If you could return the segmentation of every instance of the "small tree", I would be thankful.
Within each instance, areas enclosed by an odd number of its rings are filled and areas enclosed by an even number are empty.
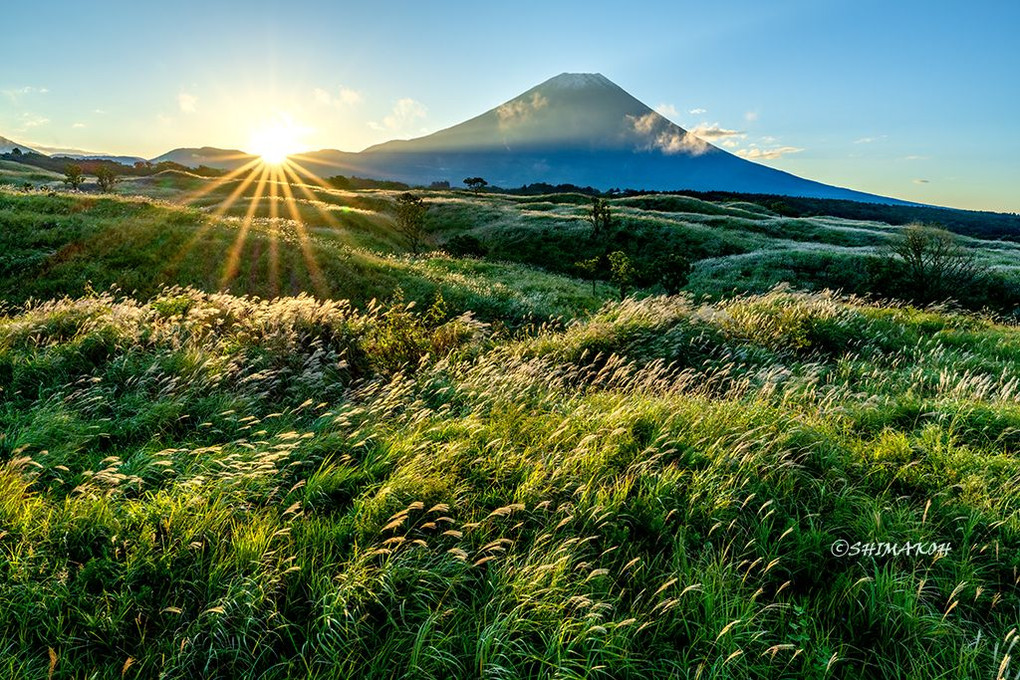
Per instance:
[[[587,220],[592,225],[591,239],[597,241],[608,237],[612,226],[612,218],[609,204],[603,199],[593,196],[591,205],[586,216]]]
[[[14,147],[10,153],[14,156],[20,156],[22,155],[22,151],[18,147]]]
[[[84,181],[84,172],[81,166],[77,164],[67,164],[64,168],[64,173],[65,177],[63,182],[75,190],[79,189]]]
[[[667,295],[676,295],[688,283],[693,266],[685,256],[677,252],[673,252],[658,259],[655,265],[655,272],[657,280],[663,287]]]
[[[416,255],[420,253],[426,240],[425,221],[426,212],[428,207],[423,198],[414,194],[407,192],[398,196],[396,204],[396,223],[397,231],[407,239],[411,252]]]
[[[907,278],[916,299],[923,302],[930,302],[950,297],[955,291],[974,284],[987,273],[987,266],[979,261],[974,251],[962,245],[956,235],[938,227],[915,223],[906,226],[901,233],[893,237],[889,246],[891,254],[900,260],[905,269]]]
[[[632,284],[636,271],[629,258],[623,251],[614,251],[608,255],[611,277],[611,281],[619,287],[620,299],[624,299],[628,289]]]
[[[468,177],[463,180],[464,184],[474,191],[477,195],[481,189],[488,185],[488,182],[484,179],[480,177]]]
[[[97,179],[97,183],[101,191],[106,192],[111,192],[118,179],[118,177],[114,170],[107,165],[97,167],[95,172]]]
[[[585,278],[591,282],[592,290],[592,295],[596,296],[596,283],[602,268],[602,258],[598,256],[592,258],[575,262],[574,266],[583,274]]]

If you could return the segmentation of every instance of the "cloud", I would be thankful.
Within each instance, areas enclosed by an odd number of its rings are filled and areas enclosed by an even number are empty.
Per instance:
[[[916,184],[926,184],[930,183],[930,181],[926,179],[915,179],[912,181]]]
[[[700,123],[689,131],[701,139],[710,140],[722,139],[735,137],[742,138],[747,135],[742,131],[723,128],[717,123],[708,124]]]
[[[696,108],[689,110],[689,114],[694,115],[701,115],[707,113],[707,110],[703,108]]]
[[[658,150],[667,155],[686,153],[693,155],[700,155],[710,150],[710,145],[695,135],[685,132],[657,113],[650,112],[642,116],[628,116],[635,133],[645,139],[644,150]]]
[[[76,122],[72,124],[72,128],[81,129],[79,128],[84,128],[87,126],[83,123],[79,122]]]
[[[855,144],[868,144],[885,139],[888,135],[882,135],[874,137],[863,137],[858,139],[853,142]]]
[[[745,120],[749,122],[753,122],[758,120],[759,116],[758,112],[754,111],[747,111],[744,116]]]
[[[768,149],[753,147],[749,149],[740,149],[736,151],[737,155],[749,160],[774,160],[788,154],[799,153],[805,149],[789,146],[782,146]]]
[[[548,105],[548,100],[538,92],[533,92],[531,99],[515,99],[500,106],[497,110],[497,115],[499,119],[499,123],[501,127],[519,123],[530,118],[533,113],[542,109]]]
[[[45,94],[49,92],[48,88],[44,87],[24,86],[25,87],[8,89],[0,91],[5,96],[14,101],[16,101],[27,95],[38,94]]]
[[[675,106],[671,104],[661,103],[653,109],[658,113],[666,118],[675,119],[679,117],[679,113]]]
[[[411,98],[402,98],[396,102],[391,113],[383,118],[381,122],[372,121],[367,124],[374,130],[394,132],[406,132],[418,120],[426,117],[427,109],[423,104]]]
[[[48,118],[30,113],[22,113],[20,120],[20,126],[16,129],[21,132],[37,127],[46,125],[51,121]]]
[[[183,113],[195,113],[197,110],[198,97],[192,94],[185,92],[180,92],[177,97],[179,108]]]
[[[920,155],[909,155],[905,157],[904,156],[904,160],[927,160],[931,157]]]
[[[353,106],[360,104],[365,100],[361,92],[354,89],[340,86],[335,95],[324,89],[316,87],[313,91],[313,95],[318,103],[339,108]]]

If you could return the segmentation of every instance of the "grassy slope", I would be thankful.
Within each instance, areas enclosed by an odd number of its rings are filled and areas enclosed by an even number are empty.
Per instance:
[[[489,335],[485,326],[395,310],[357,313],[347,305],[295,298],[270,303],[177,290],[146,304],[100,297],[46,304],[0,322],[1,429],[0,590],[4,672],[21,677],[45,675],[52,647],[58,676],[118,677],[129,657],[131,674],[176,677],[717,677],[993,677],[1016,635],[1020,469],[1016,395],[1020,332],[973,317],[867,305],[823,296],[779,292],[699,308],[682,298],[614,302],[588,321],[513,341]],[[832,557],[835,540],[950,543],[945,557]]]
[[[141,199],[0,192],[0,293],[13,304],[117,286],[132,296],[89,295],[14,308],[0,323],[0,667],[11,677],[43,676],[55,654],[54,677],[123,675],[183,677],[761,677],[994,677],[1016,635],[1020,414],[1015,405],[1019,331],[974,317],[783,292],[695,305],[688,298],[628,300],[586,317],[612,291],[520,264],[401,255],[387,216],[392,193],[320,191],[298,201],[299,225],[282,203],[263,197],[244,241],[238,240],[246,200],[219,218],[211,210],[238,186],[230,183],[185,207]],[[650,196],[616,202],[634,247],[656,248],[673,239],[701,250],[694,290],[759,289],[786,275],[811,286],[824,279],[802,270],[845,266],[880,244],[888,226],[821,218],[789,220],[755,206]],[[428,197],[436,242],[472,232],[501,257],[565,272],[582,248],[584,196],[502,197],[437,191]],[[836,539],[950,542],[953,551],[943,557],[831,557]],[[118,188],[175,199],[206,184],[188,176],[167,175]],[[226,286],[232,294],[327,293],[352,303],[292,297],[269,302],[216,293],[237,243],[239,269]],[[579,320],[510,334],[500,323],[578,316]],[[1014,266],[1011,244],[984,244],[999,266]]]

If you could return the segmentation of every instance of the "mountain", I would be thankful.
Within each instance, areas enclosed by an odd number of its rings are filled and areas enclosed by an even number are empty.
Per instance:
[[[219,169],[232,170],[253,160],[257,157],[238,150],[225,150],[207,146],[199,148],[177,148],[150,160],[154,164],[165,161],[175,162],[193,168],[203,165]]]
[[[11,153],[16,148],[24,152],[32,152],[39,153],[33,148],[28,146],[14,141],[4,137],[0,136],[0,154],[7,153]]]
[[[464,122],[420,138],[386,142],[355,153],[326,150],[301,154],[298,163],[321,176],[344,174],[426,185],[437,180],[459,185],[465,177],[480,176],[497,186],[514,187],[532,183],[569,184],[606,189],[613,187],[652,190],[688,190],[770,194],[910,205],[903,201],[827,185],[758,164],[722,150],[663,117],[601,74],[564,73],[552,78],[493,109]],[[251,158],[242,154],[205,148],[176,150],[162,157],[190,166],[201,164],[230,169]],[[240,154],[227,161],[225,154]]]

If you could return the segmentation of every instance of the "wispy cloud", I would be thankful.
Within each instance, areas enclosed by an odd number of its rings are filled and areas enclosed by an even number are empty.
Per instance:
[[[660,103],[653,109],[658,113],[666,118],[675,119],[679,118],[679,112],[674,105],[665,103]]]
[[[747,111],[744,116],[746,121],[751,122],[757,121],[759,117],[759,113],[756,111]]]
[[[916,184],[921,184],[921,185],[930,183],[930,180],[926,179],[922,179],[918,178],[920,179],[915,179],[912,181]]]
[[[48,88],[44,87],[28,86],[23,87],[7,89],[0,91],[4,96],[15,102],[26,96],[36,94],[45,94],[49,92]]]
[[[644,140],[644,150],[657,150],[668,155],[683,153],[699,155],[711,150],[711,146],[702,139],[679,128],[657,113],[650,112],[642,116],[628,116],[635,133]]]
[[[689,110],[689,114],[694,115],[701,115],[707,113],[707,110],[703,108],[695,108]]]
[[[706,124],[708,123],[701,123],[691,129],[691,133],[705,140],[717,140],[736,137],[741,138],[747,136],[743,131],[724,128],[718,123]]]
[[[22,114],[19,120],[19,125],[16,129],[17,132],[24,132],[31,129],[47,125],[51,121],[47,118],[36,114],[26,112]]]
[[[904,160],[908,160],[912,161],[917,160],[927,160],[931,157],[922,155],[909,155],[905,157],[904,156]]]
[[[364,97],[362,93],[354,89],[342,86],[337,89],[335,94],[322,88],[314,88],[313,95],[316,101],[322,105],[331,106],[338,108],[349,107],[360,104],[364,101]]]
[[[881,136],[867,137],[862,137],[858,139],[853,142],[855,144],[868,144],[876,142],[886,138],[886,135],[879,135]]]
[[[72,124],[72,128],[78,129],[87,127],[84,123],[79,122],[76,122]]]
[[[516,124],[528,119],[536,112],[545,108],[548,104],[548,100],[538,92],[533,92],[531,99],[515,99],[500,106],[497,110],[497,114],[500,126],[504,127],[508,125]]]
[[[413,133],[412,127],[420,120],[427,116],[427,109],[422,103],[410,98],[402,98],[396,102],[390,114],[384,117],[381,122],[371,121],[368,124],[372,129],[397,133]]]
[[[803,148],[788,146],[773,147],[768,149],[752,146],[751,148],[745,149],[740,149],[736,151],[737,155],[749,160],[775,160],[787,155],[802,152]]]
[[[184,92],[179,93],[177,98],[180,111],[184,113],[194,113],[197,111],[198,97],[190,93]]]

